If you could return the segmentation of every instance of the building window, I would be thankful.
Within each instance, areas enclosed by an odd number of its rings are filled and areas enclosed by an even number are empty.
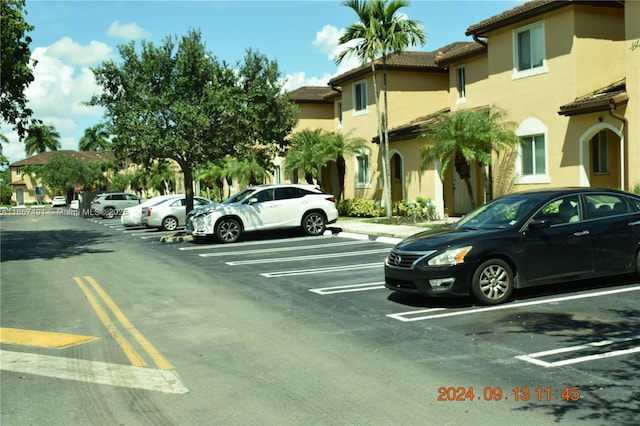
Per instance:
[[[601,131],[592,138],[592,165],[593,173],[601,174],[605,174],[609,173],[608,146],[607,131]]]
[[[456,79],[458,98],[458,103],[465,102],[466,100],[466,88],[465,67],[457,67],[456,70]]]
[[[521,148],[521,176],[525,177],[530,176],[537,176],[546,175],[546,147],[544,135],[537,135],[533,136],[529,136],[521,137],[523,142]]]
[[[337,108],[338,124],[338,128],[342,128],[343,124],[343,115],[342,102],[340,101],[341,102],[337,102]]]
[[[356,162],[356,187],[359,188],[368,187],[370,184],[370,175],[369,158],[369,154],[367,150],[364,150],[355,156]]]
[[[367,112],[367,88],[366,81],[361,81],[353,85],[353,96],[354,114],[362,114]]]
[[[520,78],[547,72],[545,57],[545,47],[544,26],[542,22],[538,22],[513,31],[514,59],[514,78]]]

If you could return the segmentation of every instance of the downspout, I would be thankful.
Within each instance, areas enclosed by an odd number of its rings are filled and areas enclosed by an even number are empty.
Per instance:
[[[617,106],[626,103],[628,100],[628,95],[625,92],[614,97],[609,100],[609,113],[612,117],[621,121],[622,123],[623,150],[623,156],[625,161],[621,162],[624,169],[622,175],[623,180],[622,185],[622,190],[629,190],[629,168],[630,164],[629,157],[629,151],[628,144],[629,146],[628,133],[628,121],[625,117],[614,112],[617,108]]]
[[[487,48],[488,44],[485,40],[481,40],[479,35],[475,34],[473,34],[473,40]],[[486,37],[485,38],[486,40]]]

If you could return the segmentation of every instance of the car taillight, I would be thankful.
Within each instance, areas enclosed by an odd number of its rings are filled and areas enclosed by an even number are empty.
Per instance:
[[[150,207],[147,211],[147,217],[150,217],[151,215],[151,211],[152,211]]]
[[[335,203],[336,199],[335,201],[335,197],[331,196],[332,197],[327,197],[326,199],[331,202]]]
[[[93,204],[100,204],[99,200],[95,200],[94,199]]]

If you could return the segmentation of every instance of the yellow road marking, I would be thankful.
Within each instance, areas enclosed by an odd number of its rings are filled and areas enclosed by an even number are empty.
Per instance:
[[[105,327],[121,348],[122,348],[132,365],[141,367],[146,366],[145,362],[140,356],[135,349],[120,332],[111,320],[108,314],[102,307],[99,302],[84,283],[79,276],[73,278],[81,290],[82,290]]]
[[[0,343],[7,344],[30,346],[48,348],[64,348],[100,339],[101,337],[77,335],[63,333],[29,330],[9,328],[0,328]]]
[[[84,279],[91,284],[94,289],[100,296],[121,324],[142,347],[154,361],[158,368],[166,370],[174,368],[149,341],[140,333],[126,317],[111,298],[93,278],[89,276],[85,276]]]

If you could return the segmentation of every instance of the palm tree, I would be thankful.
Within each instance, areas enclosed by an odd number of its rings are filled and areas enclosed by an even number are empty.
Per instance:
[[[332,156],[328,149],[330,144],[328,144],[329,136],[321,129],[310,130],[309,128],[296,133],[291,136],[291,145],[285,156],[285,173],[291,173],[295,171],[302,170],[307,183],[312,184],[315,178],[319,185],[319,169],[326,164]]]
[[[336,163],[338,175],[339,193],[335,196],[339,203],[341,199],[344,191],[344,187],[346,168],[345,156],[348,156],[357,154],[367,147],[367,143],[364,138],[352,137],[349,132],[347,133],[335,133],[335,132],[328,135],[327,140],[327,151],[331,156],[336,158]]]
[[[105,125],[101,123],[86,129],[83,136],[79,142],[79,150],[84,151],[110,151],[110,146],[109,135],[106,130]]]
[[[338,64],[342,62],[346,56],[355,55],[364,66],[368,61],[371,66],[377,117],[383,173],[385,210],[387,217],[391,217],[392,212],[388,124],[387,78],[386,70],[387,58],[389,54],[401,52],[411,46],[418,46],[424,44],[426,40],[421,24],[417,21],[407,19],[405,15],[398,13],[399,9],[409,5],[409,0],[373,0],[369,1],[361,0],[344,0],[343,5],[349,7],[356,12],[360,20],[349,27],[339,40],[340,44],[356,41],[355,45],[348,47],[338,55],[335,60]],[[377,86],[376,71],[376,59],[381,55],[383,74],[384,120],[382,114]]]
[[[25,141],[25,152],[26,156],[31,156],[31,155],[44,152],[48,150],[52,151],[56,151],[62,146],[59,140],[60,135],[52,125],[36,124],[29,127]]]
[[[226,176],[231,179],[235,177],[238,181],[240,185],[255,185],[264,183],[265,179],[267,178],[268,174],[264,167],[254,158],[249,158],[239,159],[228,157],[225,161]]]
[[[198,180],[204,181],[208,188],[214,186],[217,190],[217,194],[215,198],[220,200],[224,198],[224,183],[227,178],[229,171],[226,166],[229,157],[222,162],[208,162],[205,167],[199,170],[196,175]]]
[[[508,121],[504,121],[505,113],[500,109],[494,107],[488,110],[460,110],[452,114],[442,113],[423,127],[422,137],[434,141],[420,148],[421,169],[425,171],[435,159],[441,162],[440,174],[442,179],[452,163],[460,178],[464,181],[472,204],[472,208],[477,207],[471,183],[471,173],[472,163],[477,162],[481,167],[486,199],[492,199],[492,185],[490,175],[487,171],[491,164],[493,153],[499,153],[507,148],[513,148],[520,140],[514,131],[515,123]]]

